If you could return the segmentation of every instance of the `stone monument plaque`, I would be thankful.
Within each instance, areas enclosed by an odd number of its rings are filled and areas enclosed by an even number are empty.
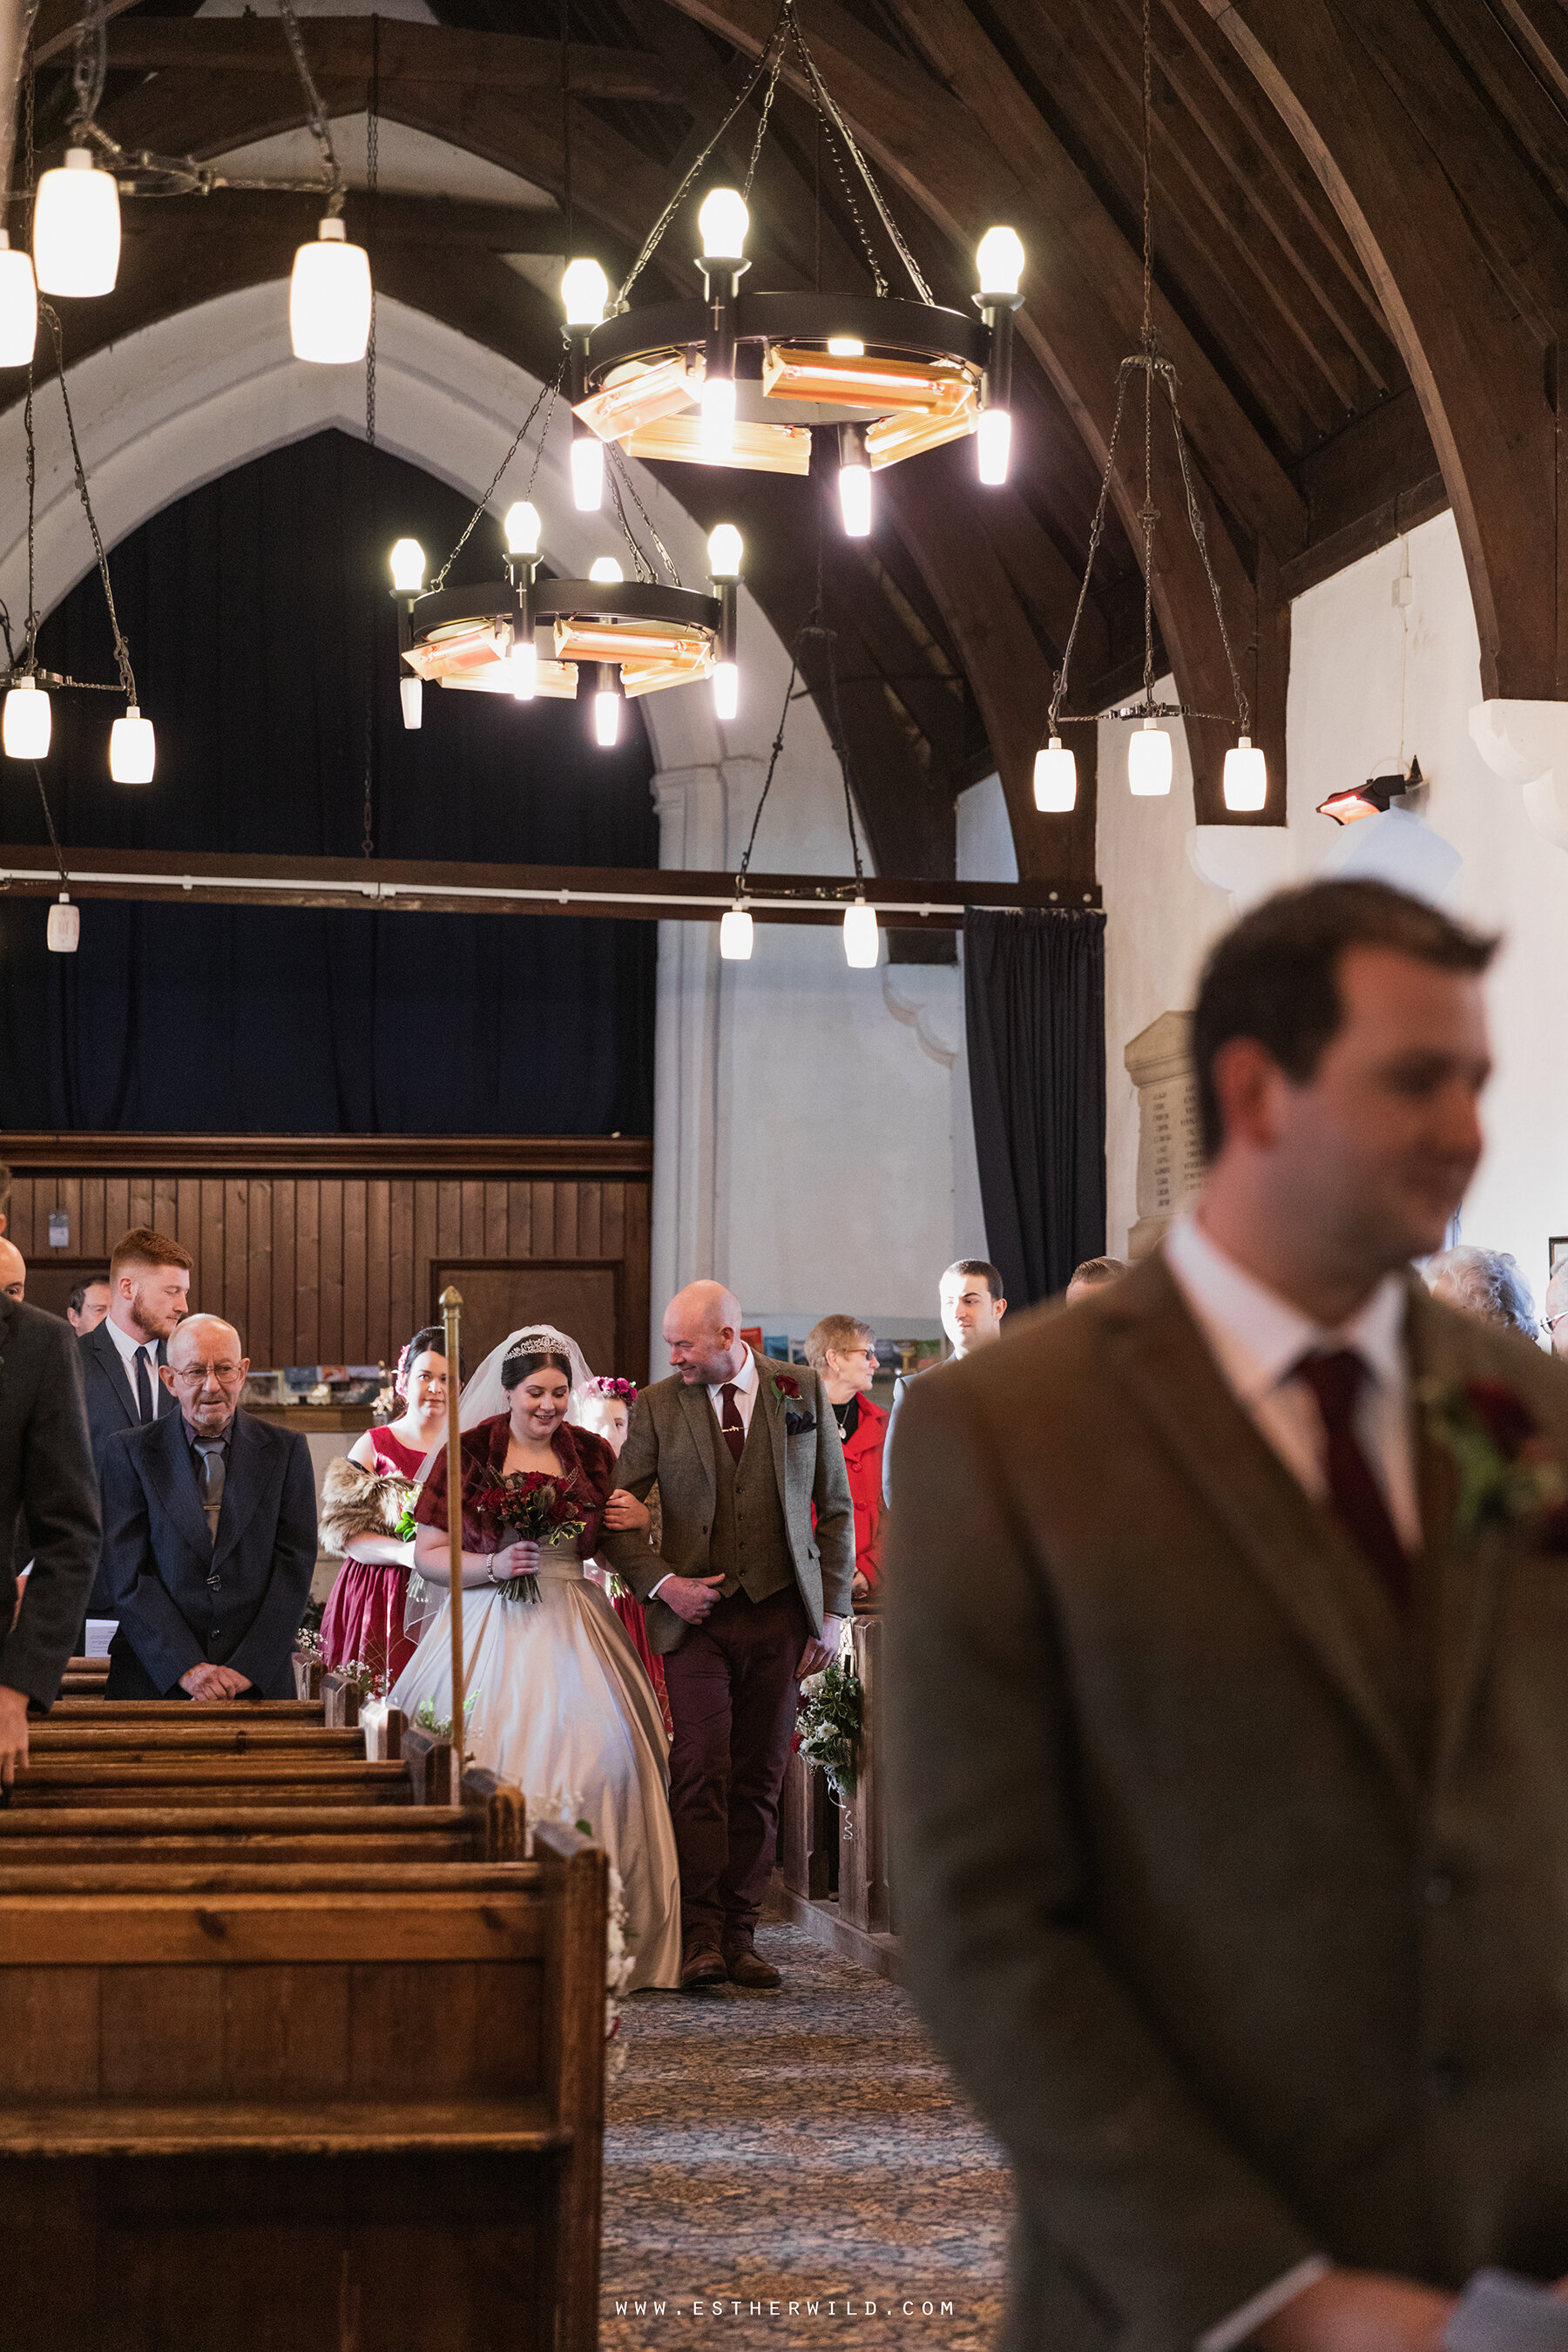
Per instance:
[[[1176,1215],[1196,1195],[1203,1171],[1196,1090],[1190,1049],[1190,1013],[1167,1011],[1133,1038],[1124,1049],[1124,1066],[1138,1092],[1140,1125],[1136,1190],[1137,1221],[1128,1235],[1129,1256],[1134,1261],[1149,1255]]]

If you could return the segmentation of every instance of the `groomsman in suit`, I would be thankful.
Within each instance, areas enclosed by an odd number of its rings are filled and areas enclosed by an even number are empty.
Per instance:
[[[248,1367],[237,1331],[217,1318],[197,1315],[182,1321],[170,1343],[162,1381],[178,1405],[174,1412],[139,1426],[106,1448],[100,1470],[104,1529],[101,1570],[118,1621],[105,1696],[110,1699],[290,1697],[289,1654],[309,1593],[316,1556],[315,1489],[307,1441],[238,1411],[237,1402]]]
[[[797,1713],[799,1682],[836,1657],[843,1620],[850,1613],[854,1556],[854,1511],[834,1412],[814,1370],[757,1358],[740,1336],[741,1306],[722,1285],[704,1280],[680,1292],[667,1309],[662,1328],[675,1374],[637,1394],[616,1481],[640,1499],[658,1478],[663,1518],[662,1553],[651,1554],[641,1534],[606,1535],[600,1550],[646,1605],[650,1647],[662,1656],[674,1727],[670,1792],[682,1892],[683,1989],[702,1990],[728,1979],[749,1989],[776,1989],[780,1972],[754,1952],[754,1931],[774,1861],[779,1796]]]
[[[0,1297],[0,1784],[8,1787],[28,1753],[28,1706],[46,1712],[58,1694],[64,1667],[72,1652],[98,1551],[99,1504],[83,1407],[80,1366],[66,1325],[34,1307]],[[17,1558],[33,1561],[18,1610]],[[18,1536],[25,1517],[26,1541]]]
[[[178,1409],[174,1398],[160,1379],[170,1337],[186,1313],[194,1257],[178,1242],[150,1228],[132,1228],[115,1245],[109,1270],[110,1306],[104,1319],[79,1338],[93,1458],[101,1476],[105,1449],[123,1433]],[[102,1618],[113,1614],[102,1573],[94,1580],[87,1614]]]
[[[912,1385],[901,1430],[887,1676],[903,1954],[931,2028],[1013,2159],[1018,2200],[1007,2346],[1060,2352],[1403,2352],[1564,2341],[1553,2287],[1568,2256],[1568,1372],[1522,1339],[1431,1299],[1409,1263],[1435,1251],[1477,1165],[1489,1049],[1480,982],[1494,945],[1380,883],[1340,881],[1283,895],[1249,914],[1214,952],[1199,990],[1193,1041],[1207,1171],[1200,1200],[1155,1255],[1091,1297],[1021,1318],[1006,1342]],[[1518,2275],[1513,2289],[1472,2280],[1489,2264]]]

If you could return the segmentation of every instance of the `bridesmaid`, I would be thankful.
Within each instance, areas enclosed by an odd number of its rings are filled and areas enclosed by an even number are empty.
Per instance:
[[[637,1395],[636,1383],[626,1379],[602,1377],[595,1379],[580,1404],[584,1423],[605,1439],[617,1458],[628,1433],[630,1408]],[[610,1570],[595,1570],[654,1687],[668,1733],[673,1738],[673,1724],[667,1693],[663,1663],[648,1644],[642,1603],[630,1594]],[[606,1507],[604,1523],[614,1528],[647,1527],[651,1548],[658,1549],[663,1533],[657,1483],[643,1507],[637,1507],[624,1490],[616,1490]]]
[[[431,1326],[415,1334],[401,1353],[393,1385],[404,1409],[393,1423],[364,1432],[345,1457],[330,1465],[323,1486],[321,1517],[321,1546],[345,1558],[324,1612],[321,1638],[323,1661],[331,1668],[356,1661],[377,1667],[388,1689],[414,1654],[417,1642],[405,1632],[405,1616],[415,1542],[395,1532],[412,1503],[412,1486],[427,1452],[444,1437],[447,1381],[441,1326]]]

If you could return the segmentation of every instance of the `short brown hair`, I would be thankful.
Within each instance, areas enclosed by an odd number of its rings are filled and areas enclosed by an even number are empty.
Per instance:
[[[155,1268],[171,1265],[194,1272],[195,1257],[183,1244],[150,1227],[130,1228],[114,1245],[107,1277],[112,1287],[121,1273],[132,1267]]]
[[[1094,1286],[1101,1286],[1120,1278],[1128,1269],[1124,1262],[1113,1257],[1102,1255],[1087,1259],[1076,1265],[1068,1283],[1085,1283]]]
[[[1375,880],[1347,880],[1314,884],[1278,894],[1247,915],[1215,945],[1204,970],[1193,1020],[1192,1042],[1204,1155],[1212,1160],[1224,1142],[1223,1122],[1213,1073],[1219,1049],[1237,1036],[1261,1043],[1294,1084],[1307,1084],[1343,1019],[1338,987],[1339,959],[1352,947],[1381,947],[1441,970],[1479,975],[1488,968],[1499,942],[1455,922],[1427,903]]]
[[[989,1262],[970,1258],[956,1261],[944,1270],[944,1280],[948,1275],[957,1274],[968,1277],[980,1277],[985,1280],[991,1297],[997,1301],[1005,1300],[1005,1288],[1002,1276],[998,1268]]]
[[[804,1343],[806,1362],[821,1376],[825,1371],[828,1351],[847,1352],[852,1347],[871,1343],[876,1336],[872,1326],[847,1315],[837,1314],[822,1318],[807,1336]]]

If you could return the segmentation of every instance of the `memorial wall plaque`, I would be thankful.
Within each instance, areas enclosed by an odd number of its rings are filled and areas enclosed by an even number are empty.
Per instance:
[[[1137,1220],[1128,1236],[1128,1254],[1134,1262],[1152,1251],[1174,1217],[1196,1195],[1203,1171],[1196,1089],[1191,1057],[1189,1013],[1166,1012],[1132,1039],[1124,1049],[1124,1066],[1137,1090],[1140,1118],[1136,1192]]]

